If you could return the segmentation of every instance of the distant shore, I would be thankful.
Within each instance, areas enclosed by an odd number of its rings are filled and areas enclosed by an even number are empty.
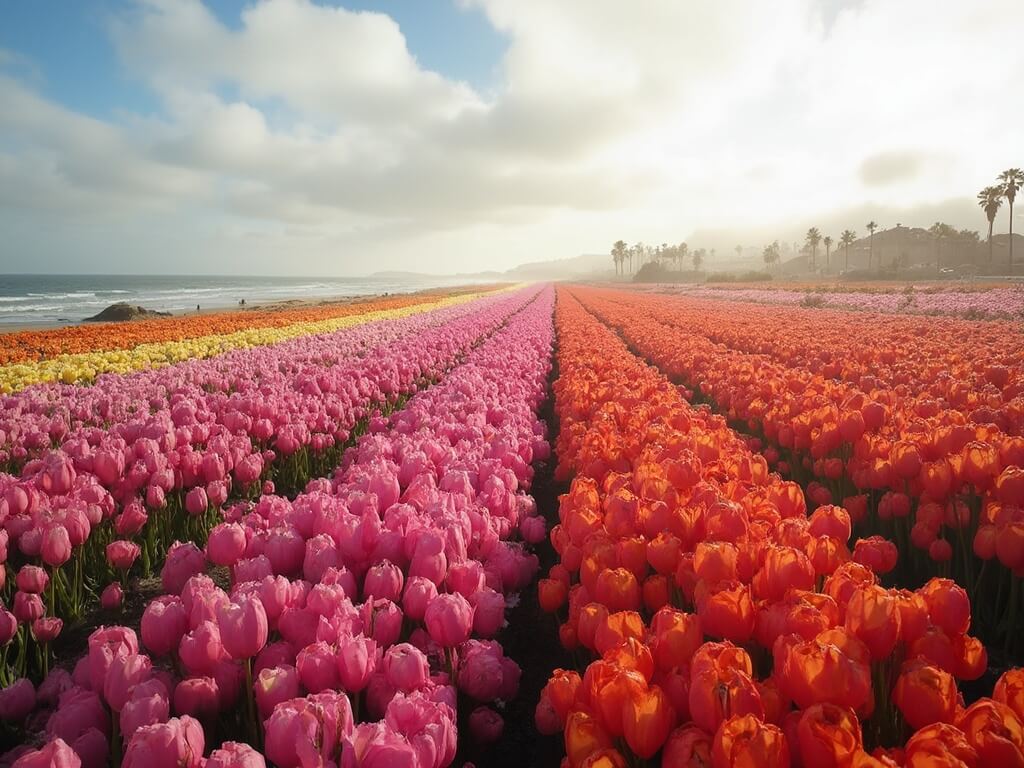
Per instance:
[[[399,295],[412,296],[447,296],[473,292],[485,289],[492,289],[502,284],[488,284],[484,285],[462,285],[447,287],[436,287],[410,291],[399,291],[368,294],[353,294],[328,297],[298,298],[284,299],[240,305],[203,308],[200,302],[200,310],[170,311],[170,317],[199,316],[236,312],[279,311],[297,310],[305,308],[337,305],[338,306],[370,302],[386,297]],[[102,323],[88,323],[84,319],[50,322],[22,322],[0,323],[0,335],[30,331],[45,331],[84,325],[102,325]],[[128,322],[158,322],[162,319],[171,318],[147,318]],[[120,323],[108,323],[114,325]]]

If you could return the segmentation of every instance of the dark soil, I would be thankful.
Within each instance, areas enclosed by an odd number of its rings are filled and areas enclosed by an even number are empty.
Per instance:
[[[572,668],[572,658],[558,640],[558,623],[555,617],[542,611],[538,603],[536,581],[521,593],[519,604],[507,613],[508,626],[499,638],[507,655],[521,665],[522,675],[518,696],[500,711],[506,721],[502,738],[484,750],[472,746],[467,723],[460,722],[460,749],[453,766],[460,766],[468,760],[480,768],[558,768],[565,753],[562,735],[547,736],[539,733],[534,723],[534,711],[542,690],[555,668]],[[531,491],[540,513],[545,517],[549,529],[558,522],[558,496],[567,490],[567,484],[555,482],[553,475],[557,459],[553,453],[548,462],[538,466]],[[548,425],[552,443],[559,432],[550,385],[558,376],[556,355],[549,381],[548,397],[539,413]],[[558,559],[549,539],[545,538],[534,550],[540,561],[539,578],[543,578]]]

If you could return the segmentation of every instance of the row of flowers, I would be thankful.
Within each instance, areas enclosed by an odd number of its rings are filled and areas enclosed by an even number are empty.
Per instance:
[[[886,313],[966,316],[974,319],[1017,318],[1024,315],[1024,292],[1017,288],[989,288],[982,290],[947,289],[943,290],[913,289],[882,291],[833,290],[829,287],[820,287],[810,291],[781,288],[727,288],[699,287],[680,292],[696,298],[748,302],[771,305],[809,305]]]
[[[119,323],[84,324],[54,329],[17,331],[0,335],[0,365],[30,361],[39,361],[60,356],[102,351],[125,350],[141,345],[214,335],[224,335],[251,328],[276,328],[405,307],[434,302],[451,294],[484,292],[493,288],[472,287],[465,289],[454,289],[379,297],[349,303],[266,310],[228,311]]]
[[[19,622],[17,668],[22,674],[33,662],[27,627],[41,620],[79,617],[90,594],[97,595],[115,579],[123,583],[138,558],[143,576],[158,567],[169,545],[179,539],[201,543],[227,500],[300,489],[312,478],[324,476],[336,466],[346,445],[379,407],[388,410],[439,376],[538,294],[534,288],[395,320],[365,324],[353,329],[125,376],[107,376],[91,388],[64,386],[36,387],[2,401],[1,431],[5,431],[10,452],[23,461],[16,475],[0,475],[0,565],[0,582]],[[19,579],[6,583],[7,570],[30,565],[49,569],[44,589],[25,589]],[[53,638],[44,630],[41,644]],[[117,588],[106,599],[116,602]]]
[[[1007,650],[1015,650],[1020,640],[1016,631],[1024,553],[1024,370],[1019,354],[1020,332],[1003,327],[1000,338],[981,337],[969,330],[967,321],[946,321],[945,335],[917,334],[906,327],[902,344],[891,346],[899,336],[899,324],[892,324],[888,333],[822,347],[846,368],[856,368],[859,351],[872,360],[878,375],[825,370],[767,337],[778,330],[771,322],[745,322],[740,333],[741,305],[721,305],[708,324],[707,305],[679,300],[659,300],[581,289],[578,293],[588,307],[617,328],[641,354],[758,436],[770,465],[801,480],[814,504],[843,503],[863,534],[881,533],[896,541],[905,553],[898,578],[904,583],[921,583],[931,575],[950,576],[968,589],[972,599],[983,593],[992,597],[976,605],[975,628],[987,643],[1002,641]],[[905,348],[909,359],[921,355],[915,382],[903,381],[910,371],[898,359]],[[799,330],[808,319],[789,309],[779,319]],[[720,325],[731,333],[698,331],[706,325]],[[724,340],[719,344],[707,338],[711,333]]]
[[[58,668],[36,689],[25,679],[0,692],[0,716],[41,734],[42,746],[24,745],[5,757],[18,768],[49,766],[100,768],[111,760],[128,768],[193,768],[217,766],[344,767],[442,768],[454,760],[463,724],[483,743],[501,735],[500,702],[515,696],[521,671],[493,638],[501,632],[508,596],[529,584],[538,564],[522,543],[543,540],[546,529],[529,494],[534,462],[549,456],[544,424],[536,416],[551,364],[553,291],[547,289],[437,384],[421,392],[389,418],[375,417],[332,479],[319,479],[292,501],[271,494],[228,508],[202,552],[192,544],[175,544],[160,574],[165,593],[146,607],[139,634],[126,627],[100,628],[90,636],[88,652],[70,672]],[[219,587],[207,573],[212,565],[230,568],[230,590]]]
[[[434,309],[463,303],[487,294],[468,293],[412,302],[409,298],[382,299],[369,305],[351,305],[347,308],[324,309],[325,318],[264,326],[256,324],[244,326],[228,333],[187,337],[171,336],[168,340],[142,343],[130,347],[59,355],[36,361],[13,363],[0,367],[0,395],[19,391],[32,385],[49,383],[80,384],[92,383],[103,374],[122,374],[169,365],[180,362],[215,357],[231,350],[264,346],[311,335],[329,333],[374,321],[399,318]]]
[[[557,320],[560,377],[555,385],[560,477],[573,480],[559,507],[559,522],[550,535],[561,560],[538,585],[540,604],[558,616],[560,640],[584,660],[580,670],[555,670],[535,711],[538,728],[545,733],[564,733],[567,766],[620,768],[658,758],[663,766],[843,766],[967,766],[1024,765],[1024,674],[1017,669],[1003,675],[992,697],[965,706],[956,682],[978,678],[986,668],[985,648],[970,635],[970,602],[965,591],[949,579],[934,579],[916,591],[882,587],[879,579],[897,565],[897,546],[878,536],[851,542],[853,523],[846,508],[823,504],[810,515],[800,486],[780,479],[719,416],[688,404],[679,388],[635,356],[567,291],[560,293]]]

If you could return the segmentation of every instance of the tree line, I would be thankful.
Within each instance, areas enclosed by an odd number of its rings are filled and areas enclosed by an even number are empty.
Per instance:
[[[715,249],[692,249],[684,242],[674,245],[666,243],[653,247],[640,242],[629,247],[624,240],[617,240],[610,251],[617,274],[632,274],[644,264],[654,261],[661,263],[668,262],[680,270],[689,261],[695,271],[699,271],[708,257],[715,258]],[[998,213],[1005,200],[1008,209],[1009,255],[1009,271],[1013,271],[1013,210],[1016,194],[1024,185],[1024,171],[1018,168],[1011,168],[999,174],[994,184],[985,187],[977,195],[978,205],[982,208],[988,223],[988,263],[993,261],[993,230]],[[818,255],[823,246],[826,269],[830,268],[834,245],[837,252],[842,248],[845,270],[849,271],[849,248],[859,239],[855,230],[844,229],[836,242],[830,235],[823,235],[816,226],[806,232],[803,248],[811,271],[817,271]],[[941,262],[943,247],[951,243],[955,248],[965,246],[972,248],[980,243],[980,236],[977,231],[965,229],[959,230],[944,222],[936,222],[926,230],[935,246],[936,269]],[[783,249],[777,239],[762,248],[762,259],[770,270],[781,263]],[[868,271],[874,266],[875,258],[874,236],[880,225],[872,219],[865,226],[869,239]],[[737,244],[734,249],[738,257],[742,256],[743,246]],[[880,252],[877,267],[882,268]]]

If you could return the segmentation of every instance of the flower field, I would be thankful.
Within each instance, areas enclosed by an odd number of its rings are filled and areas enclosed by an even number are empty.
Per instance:
[[[867,289],[837,287],[833,284],[812,287],[799,290],[784,287],[760,288],[738,286],[734,288],[702,287],[683,290],[686,296],[767,304],[808,305],[858,310],[870,312],[963,316],[978,319],[1019,318],[1024,315],[1024,292],[1017,287],[1009,288],[989,285],[969,288],[925,286],[904,286]]]
[[[0,677],[0,764],[18,767],[346,768],[544,765],[584,768],[656,766],[1024,767],[1024,671],[1020,671],[1024,553],[1024,337],[1012,322],[801,307],[580,286],[532,287],[447,298],[220,334],[255,333],[259,342],[196,347],[182,359],[134,357],[139,346],[79,349],[75,355],[121,354],[147,362],[108,372],[16,387],[0,400]]]
[[[34,384],[59,382],[68,384],[92,381],[104,373],[123,373],[219,355],[227,351],[267,345],[310,335],[332,332],[375,320],[402,317],[435,308],[470,301],[481,294],[472,292],[448,296],[399,296],[346,305],[247,313],[236,312],[92,326],[78,326],[49,331],[10,333],[0,338],[0,394],[8,394]]]

